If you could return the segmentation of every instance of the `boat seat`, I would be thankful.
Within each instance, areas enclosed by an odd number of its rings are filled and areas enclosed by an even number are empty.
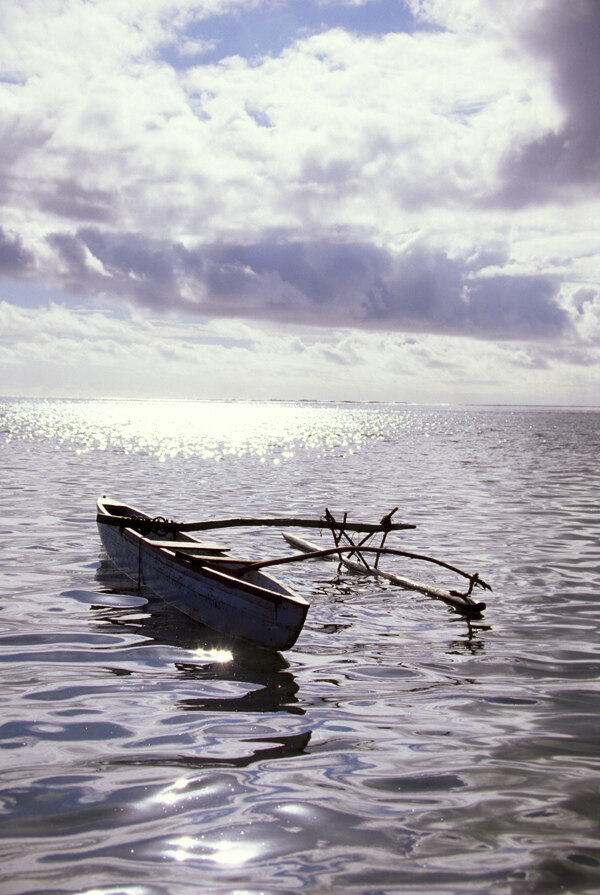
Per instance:
[[[147,540],[148,545],[155,547],[162,547],[170,550],[185,551],[199,551],[203,553],[219,553],[228,552],[230,548],[213,544],[160,540]]]

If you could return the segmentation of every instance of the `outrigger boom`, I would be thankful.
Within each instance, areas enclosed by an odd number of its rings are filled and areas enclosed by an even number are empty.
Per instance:
[[[340,564],[360,574],[365,574],[386,580],[407,590],[420,592],[443,601],[458,610],[470,615],[479,615],[486,607],[485,602],[477,602],[471,599],[472,590],[476,585],[489,590],[493,589],[476,574],[471,575],[448,564],[423,555],[387,548],[361,548],[362,552],[375,553],[377,560],[381,554],[396,555],[433,562],[469,579],[470,585],[466,594],[430,585],[385,571],[376,566],[365,563],[364,557],[360,563],[347,558],[357,551],[350,547],[332,548],[321,550],[314,544],[287,533],[283,533],[284,539],[292,546],[301,551],[301,555],[286,558],[290,561],[294,559],[339,559]]]
[[[384,547],[388,532],[393,530],[391,519],[399,508],[395,508],[381,519],[382,532],[379,547],[373,547],[368,545],[373,535],[368,535],[356,544],[347,533],[348,526],[345,514],[342,522],[337,521],[329,510],[325,509],[325,521],[331,532],[337,549],[321,553],[325,558],[338,556],[340,564],[350,568],[354,571],[385,579],[406,589],[418,591],[442,600],[457,609],[468,614],[480,614],[486,607],[485,602],[476,602],[470,597],[475,586],[492,591],[491,586],[481,579],[478,573],[468,573],[444,561],[422,554]],[[469,587],[466,593],[441,588],[434,585],[428,585],[383,571],[378,568],[380,556],[384,554],[402,556],[407,558],[425,561],[447,569],[469,580]],[[284,538],[291,544],[301,550],[308,558],[319,550],[316,546],[284,533]],[[375,558],[373,565],[368,562],[365,553],[374,554]],[[359,562],[351,560],[354,555]]]
[[[145,528],[149,531],[156,531],[160,530],[178,532],[204,531],[237,527],[290,527],[322,529],[327,526],[323,519],[309,519],[285,517],[277,518],[260,518],[244,517],[193,522],[178,522],[161,517],[155,517],[151,519],[138,519],[140,528]],[[352,532],[373,534],[394,531],[415,529],[417,525],[405,523],[395,523],[386,528],[383,521],[378,524],[356,523],[345,523],[345,529]],[[107,519],[101,519],[104,524],[120,527],[128,527],[132,525],[132,517],[116,515]]]

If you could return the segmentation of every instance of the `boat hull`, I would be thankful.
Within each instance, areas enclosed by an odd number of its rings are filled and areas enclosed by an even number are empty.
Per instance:
[[[111,505],[98,501],[98,528],[103,545],[112,562],[141,587],[147,587],[176,609],[229,638],[241,639],[257,646],[277,651],[291,648],[302,630],[309,604],[279,582],[264,573],[255,572],[239,578],[225,566],[218,568],[201,564],[192,557],[159,545],[132,528],[114,526],[102,521],[103,515],[111,515],[106,509]],[[180,542],[188,546],[196,543],[195,539],[183,535]],[[198,552],[202,554],[202,543],[198,541]],[[126,508],[132,513],[143,515]],[[229,557],[223,556],[224,563]]]

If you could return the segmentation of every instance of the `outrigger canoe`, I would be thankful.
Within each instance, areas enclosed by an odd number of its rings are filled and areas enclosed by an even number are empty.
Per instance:
[[[320,520],[279,518],[274,519],[238,518],[187,523],[170,521],[162,517],[152,517],[129,506],[103,497],[97,502],[97,519],[100,536],[109,558],[140,586],[146,586],[180,611],[229,638],[236,638],[264,648],[279,651],[291,648],[302,630],[310,604],[291,589],[264,572],[265,567],[312,559],[335,559],[346,567],[387,580],[406,589],[420,591],[444,601],[465,614],[479,615],[486,604],[470,598],[474,587],[492,590],[477,574],[469,574],[445,562],[424,555],[383,546],[390,531],[415,528],[413,524],[391,523],[397,507],[377,524],[349,523],[346,517],[339,523],[327,509]],[[260,526],[329,528],[336,544],[332,548],[318,549],[314,544],[284,533],[284,537],[300,553],[259,561],[231,556],[228,548],[199,540],[188,533],[236,526]],[[378,563],[383,554],[434,563],[469,580],[469,590],[465,593],[426,585],[379,570]],[[360,542],[355,542],[348,532],[367,533]],[[369,546],[375,534],[381,535],[380,546]]]

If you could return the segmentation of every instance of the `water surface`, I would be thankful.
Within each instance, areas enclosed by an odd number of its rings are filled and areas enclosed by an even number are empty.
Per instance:
[[[586,410],[293,403],[2,400],[0,404],[0,639],[2,782],[0,891],[5,895],[44,893],[183,895],[194,892],[494,893],[596,892],[600,889],[598,651],[600,575],[599,494],[600,413]],[[223,641],[124,579],[101,552],[94,519],[97,495],[108,494],[149,512],[184,519],[246,515],[321,515],[325,507],[370,522],[399,505],[398,518],[418,525],[395,542],[480,572],[495,588],[482,619],[467,621],[442,603],[319,563],[282,566],[276,574],[312,602],[306,625],[293,651],[275,655]],[[211,533],[250,557],[290,552],[276,530]],[[426,573],[409,565],[394,570],[417,577]]]

